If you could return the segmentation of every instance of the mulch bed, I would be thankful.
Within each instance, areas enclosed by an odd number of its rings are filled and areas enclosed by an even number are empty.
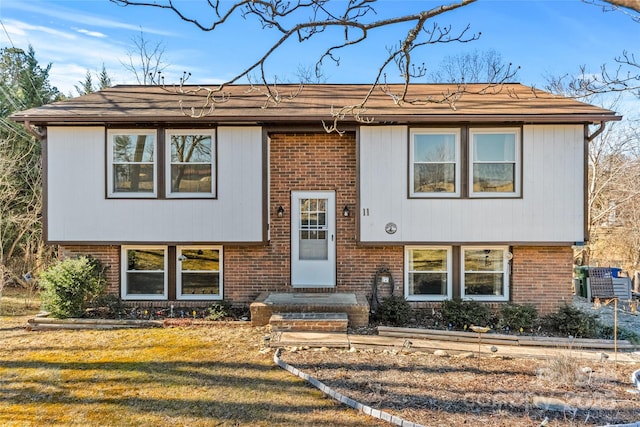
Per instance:
[[[573,359],[568,351],[566,357],[549,360],[509,359],[487,356],[466,358],[454,357],[440,357],[427,353],[386,350],[363,350],[359,351],[339,350],[301,350],[282,352],[282,360],[311,375],[337,391],[361,403],[390,413],[406,420],[430,426],[473,425],[500,426],[566,426],[620,424],[640,421],[640,394],[629,392],[633,387],[630,381],[631,373],[639,367],[628,364],[615,366],[612,361],[588,362]]]

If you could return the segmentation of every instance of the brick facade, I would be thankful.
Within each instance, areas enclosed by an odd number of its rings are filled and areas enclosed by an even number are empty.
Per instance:
[[[224,257],[225,279],[225,296],[235,301],[252,301],[263,291],[291,291],[290,274],[290,232],[291,192],[333,190],[336,195],[337,280],[335,292],[352,292],[363,295],[370,294],[376,271],[384,267],[390,268],[395,282],[397,295],[402,293],[403,248],[398,246],[386,247],[364,247],[356,245],[357,200],[356,195],[356,146],[355,133],[340,135],[321,133],[286,133],[270,135],[271,184],[269,206],[271,214],[270,234],[271,244],[265,247],[225,247]],[[352,211],[350,217],[344,217],[341,212],[345,205]],[[285,215],[281,217],[276,216],[279,205],[285,209]]]
[[[513,256],[512,271],[511,298],[513,303],[522,304],[534,304],[538,309],[541,315],[552,312],[565,303],[570,303],[572,298],[573,252],[572,248],[568,246],[538,247],[516,247],[512,249]]]
[[[268,206],[271,214],[270,244],[263,246],[224,246],[224,298],[239,304],[251,304],[262,292],[292,292],[290,280],[290,235],[291,191],[332,190],[336,193],[337,287],[325,291],[350,292],[369,297],[377,270],[386,267],[390,269],[395,283],[395,295],[403,295],[404,248],[400,246],[378,247],[357,245],[357,173],[356,138],[354,132],[341,135],[321,133],[282,133],[270,135],[270,198]],[[512,273],[510,291],[511,301],[518,304],[531,303],[537,306],[541,314],[550,312],[571,299],[572,267],[572,251],[570,247],[517,247],[513,248]],[[90,254],[108,266],[109,292],[120,294],[120,250],[118,246],[65,246],[60,249],[61,256],[73,256],[79,254]],[[439,303],[422,303],[411,303],[416,307],[438,307]],[[380,298],[389,294],[390,289],[383,286],[380,290]],[[346,217],[341,214],[345,205],[349,207],[351,215]],[[278,206],[285,208],[285,215],[277,217]],[[494,308],[500,303],[489,303]],[[307,291],[322,292],[316,289]]]

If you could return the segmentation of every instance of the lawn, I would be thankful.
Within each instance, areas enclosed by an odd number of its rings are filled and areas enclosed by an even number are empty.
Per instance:
[[[0,425],[5,426],[76,426],[186,425],[191,426],[298,426],[302,425],[335,426],[387,425],[338,404],[304,382],[275,366],[272,351],[263,350],[263,339],[267,329],[219,323],[210,327],[93,331],[61,331],[31,332],[24,329],[27,319],[37,311],[34,304],[27,308],[23,297],[10,288],[4,290],[0,314]]]

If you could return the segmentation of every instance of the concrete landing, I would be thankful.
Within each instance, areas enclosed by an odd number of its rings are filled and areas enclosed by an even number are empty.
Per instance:
[[[252,326],[264,326],[268,324],[273,314],[282,313],[347,313],[349,327],[358,327],[367,326],[369,322],[369,305],[365,296],[353,293],[323,292],[314,293],[280,292],[263,293],[250,305]]]

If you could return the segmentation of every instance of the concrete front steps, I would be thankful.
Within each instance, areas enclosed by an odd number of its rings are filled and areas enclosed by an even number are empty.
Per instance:
[[[274,313],[270,318],[269,322],[274,332],[300,332],[304,331],[325,332],[347,332],[348,322],[348,317],[347,313],[338,313],[326,312],[322,313],[308,312],[301,312],[297,313]]]
[[[367,326],[369,321],[369,304],[365,297],[351,293],[262,293],[250,307],[252,326],[260,326],[271,325],[275,332],[322,332],[329,333],[338,332],[345,333],[348,327],[360,327]]]

